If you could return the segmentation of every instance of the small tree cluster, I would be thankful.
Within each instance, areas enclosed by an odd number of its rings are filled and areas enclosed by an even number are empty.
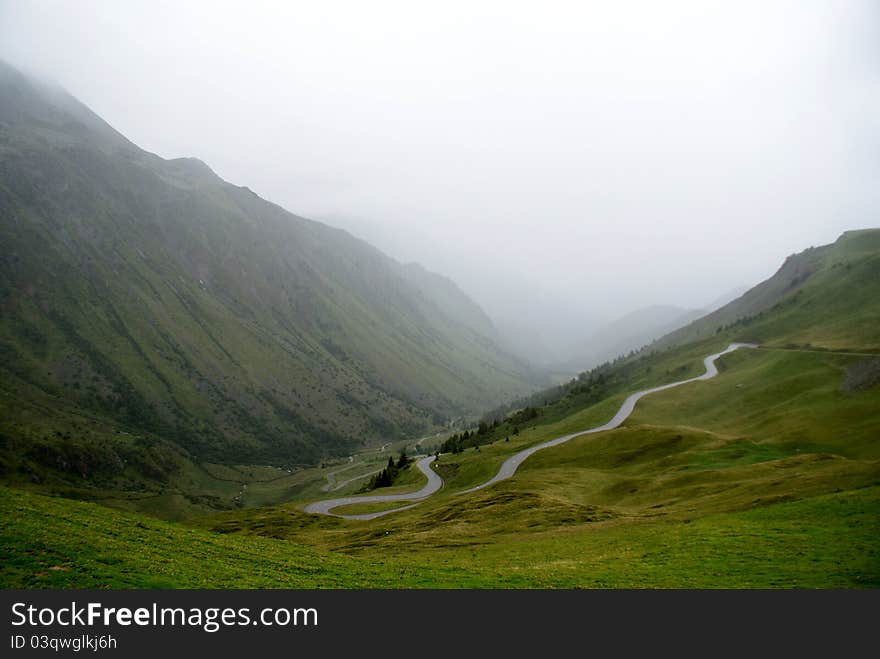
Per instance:
[[[387,466],[380,472],[372,476],[364,489],[371,490],[383,487],[391,486],[402,470],[408,467],[412,460],[407,456],[405,451],[402,451],[396,463],[392,456],[389,456]]]

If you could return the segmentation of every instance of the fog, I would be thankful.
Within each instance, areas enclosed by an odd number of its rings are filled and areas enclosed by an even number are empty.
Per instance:
[[[699,308],[733,288],[769,277],[787,254],[834,240],[843,230],[877,225],[880,205],[880,10],[876,1],[761,2],[397,2],[184,3],[0,1],[0,57],[28,71],[53,78],[141,147],[165,157],[197,156],[220,175],[300,214],[345,228],[401,261],[416,261],[453,279],[486,309],[503,331],[527,341],[536,360],[561,359],[598,324],[650,303]]]

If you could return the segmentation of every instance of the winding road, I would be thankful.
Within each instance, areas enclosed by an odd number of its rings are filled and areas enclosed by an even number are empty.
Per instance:
[[[418,461],[417,466],[428,478],[427,484],[417,492],[389,495],[369,495],[325,500],[311,503],[304,507],[304,512],[329,515],[356,520],[367,520],[414,507],[443,487],[443,480],[430,468],[435,456],[429,456]],[[705,373],[699,376],[659,386],[634,393],[627,397],[612,419],[603,425],[563,436],[535,445],[516,453],[504,461],[495,476],[483,483],[458,493],[465,494],[482,489],[513,476],[519,467],[528,457],[541,450],[562,444],[576,437],[617,428],[630,416],[638,400],[647,395],[697,381],[712,379],[719,373],[715,363],[718,358],[740,348],[757,348],[757,344],[743,343],[732,343],[724,350],[704,358]],[[397,501],[413,501],[411,505],[384,511],[355,515],[336,515],[330,511],[337,507],[360,503],[380,503]]]
[[[714,362],[720,357],[742,347],[758,347],[754,344],[732,343],[725,350],[707,357],[703,360],[706,372],[702,375],[640,391],[628,396],[612,419],[606,424],[560,437],[528,448],[513,455],[504,462],[494,477],[487,481],[472,488],[459,492],[462,494],[476,491],[513,476],[520,465],[535,452],[562,444],[576,437],[618,428],[631,414],[637,401],[647,395],[696,381],[711,379],[719,373]]]
[[[353,463],[353,456],[349,456],[349,463],[346,467],[330,472],[325,475],[327,482],[321,489],[325,492],[329,492],[338,488],[335,487],[336,483],[335,475],[342,473],[353,468],[359,464]]]
[[[383,495],[369,495],[346,497],[313,502],[304,507],[304,511],[310,513],[338,516],[346,519],[365,520],[373,519],[386,514],[413,507],[440,489],[443,484],[442,478],[430,467],[436,456],[428,456],[417,461],[416,466],[427,478],[427,483],[417,492]],[[413,505],[396,508],[392,510],[361,514],[349,515],[336,515],[330,512],[334,508],[351,504],[397,502],[398,501],[413,501]]]

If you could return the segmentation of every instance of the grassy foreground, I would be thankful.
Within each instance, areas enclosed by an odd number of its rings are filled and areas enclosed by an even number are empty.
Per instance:
[[[864,360],[862,356],[787,350],[740,351],[724,358],[720,377],[647,397],[623,428],[575,440],[531,457],[515,478],[469,496],[455,493],[489,474],[505,456],[525,445],[606,419],[617,403],[612,398],[551,423],[524,429],[515,439],[440,458],[439,468],[448,486],[416,508],[366,523],[303,514],[296,503],[235,511],[194,519],[186,526],[90,504],[10,489],[0,489],[0,572],[4,587],[283,587],[287,588],[520,587],[880,587],[880,470],[876,410],[880,401],[880,387],[843,387]],[[659,368],[644,374],[653,380]]]
[[[880,486],[737,512],[712,515],[691,521],[656,521],[624,526],[609,524],[506,544],[460,546],[426,555],[385,552],[367,557],[347,556],[270,538],[219,534],[113,510],[95,505],[0,488],[0,554],[2,581],[5,588],[53,587],[58,588],[375,588],[456,587],[805,587],[809,588],[880,587],[880,553],[876,539],[880,530]]]

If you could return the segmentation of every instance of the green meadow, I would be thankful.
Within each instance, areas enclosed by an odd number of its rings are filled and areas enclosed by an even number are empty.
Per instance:
[[[82,502],[84,493],[20,482],[0,488],[0,581],[5,587],[358,588],[462,587],[647,588],[878,588],[880,582],[880,354],[878,231],[846,233],[837,243],[790,258],[779,273],[724,309],[695,322],[678,342],[665,340],[531,400],[531,414],[506,417],[461,452],[443,454],[433,464],[445,487],[416,506],[365,522],[303,513],[306,502],[355,494],[364,487],[365,476],[405,450],[412,456],[416,440],[402,441],[307,468],[210,463],[185,465],[164,488],[148,491],[91,488]],[[734,351],[718,360],[719,376],[646,396],[620,428],[579,437],[531,456],[513,477],[472,494],[461,492],[490,478],[506,458],[527,446],[606,423],[629,393],[702,374],[704,358],[733,341],[760,342],[760,348]],[[410,466],[385,493],[419,490],[425,477]],[[337,512],[355,514],[397,508],[397,504],[352,504]],[[445,439],[440,434],[424,444],[428,450]],[[360,475],[336,491],[328,489]]]
[[[721,375],[644,398],[621,429],[578,438],[530,457],[514,478],[470,495],[457,492],[490,476],[506,456],[529,444],[608,420],[623,394],[553,422],[524,429],[517,437],[440,458],[437,468],[448,482],[442,491],[414,508],[366,522],[306,515],[297,501],[278,506],[249,508],[190,519],[182,525],[84,503],[4,489],[2,541],[4,583],[9,586],[148,587],[776,587],[877,587],[880,583],[880,454],[876,420],[880,388],[842,390],[848,372],[868,358],[849,354],[761,349],[739,351],[723,357]],[[418,489],[421,476],[409,469],[409,484],[394,489]],[[355,505],[340,512],[369,512],[383,506]],[[661,359],[643,377],[665,370]],[[692,359],[686,352],[677,352],[666,360]],[[704,346],[690,349],[707,355]]]

